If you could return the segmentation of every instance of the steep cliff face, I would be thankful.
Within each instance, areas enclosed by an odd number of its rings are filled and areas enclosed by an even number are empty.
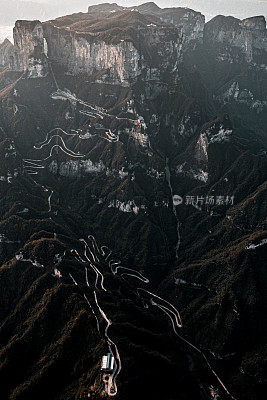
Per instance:
[[[48,72],[48,59],[62,66],[67,74],[76,75],[83,73],[91,74],[95,71],[105,72],[105,81],[114,84],[128,86],[130,81],[140,75],[143,69],[150,68],[164,69],[167,65],[174,65],[180,57],[183,34],[181,29],[170,24],[163,24],[159,19],[142,15],[136,11],[123,10],[108,16],[99,21],[90,16],[81,23],[77,22],[74,15],[69,26],[70,18],[57,20],[42,24],[38,21],[17,21],[14,30],[14,50],[12,54],[7,53],[6,46],[1,52],[1,65],[9,65],[13,71],[28,71],[28,77],[33,78],[46,76]]]
[[[59,29],[47,23],[45,26],[45,33],[48,45],[49,58],[64,66],[68,73],[75,75],[82,73],[91,73],[95,70],[108,70],[110,79],[115,83],[127,84],[129,78],[137,76],[139,72],[139,65],[140,55],[131,42],[121,42],[117,44],[108,44],[103,41],[93,41],[93,36],[80,34],[63,29]]]
[[[204,30],[204,43],[211,45],[218,46],[218,43],[227,46],[238,49],[244,56],[247,62],[257,61],[260,56],[263,61],[266,61],[267,45],[267,37],[266,22],[264,16],[249,18],[242,21],[233,17],[217,16],[207,23]]]
[[[180,27],[183,35],[184,41],[188,43],[195,40],[201,41],[203,38],[203,34],[205,22],[205,17],[200,13],[190,9],[180,8],[173,8],[171,9],[165,9],[161,10],[158,14],[161,19],[166,22],[174,24],[176,26]]]
[[[205,25],[204,34],[204,44],[201,50],[201,57],[204,54],[208,62],[197,63],[199,71],[203,74],[205,80],[212,90],[214,98],[216,98],[219,103],[224,105],[225,112],[231,115],[238,110],[238,115],[242,115],[242,119],[247,125],[256,127],[264,134],[266,123],[266,112],[267,100],[266,96],[267,84],[267,37],[266,22],[264,16],[259,16],[240,20],[233,17],[217,16]],[[188,61],[192,64],[192,59]],[[198,60],[200,60],[198,51]]]
[[[170,23],[180,28],[185,42],[189,42],[193,40],[201,40],[203,37],[203,33],[205,22],[205,17],[200,13],[188,8],[179,7],[173,8],[164,8],[162,9],[152,2],[149,2],[133,8],[135,8],[139,12],[143,14],[150,14],[156,16],[166,23]]]
[[[144,69],[166,70],[166,64],[170,68],[175,67],[187,45],[189,41],[202,39],[204,26],[204,16],[194,11],[180,8],[170,9],[160,9],[153,3],[148,3],[133,9],[129,9],[113,5],[101,5],[89,10],[88,14],[68,16],[42,24],[38,21],[17,21],[14,30],[14,50],[12,55],[2,50],[1,65],[9,65],[13,71],[28,71],[28,77],[33,78],[46,76],[48,72],[48,59],[62,66],[68,74],[75,75],[82,73],[90,74],[94,71],[106,71],[105,82],[129,86],[129,81],[138,77]]]
[[[44,37],[43,26],[39,21],[17,21],[14,28],[14,54],[10,58],[10,68],[16,71],[24,71],[28,70],[28,76],[32,78],[46,76],[48,70],[46,56],[46,42]]]
[[[140,75],[143,69],[152,67],[157,68],[163,68],[168,60],[169,65],[178,60],[181,49],[181,30],[173,26],[163,25],[156,19],[154,24],[147,18],[142,16],[136,11],[125,11],[112,14],[112,20],[119,24],[117,29],[110,29],[110,17],[93,25],[91,20],[83,22],[82,27],[75,24],[71,27],[64,26],[60,27],[55,25],[57,21],[44,24],[44,34],[47,41],[49,58],[64,66],[68,73],[75,75],[82,73],[90,74],[94,71],[106,71],[106,82],[117,84],[128,85],[129,81]]]
[[[8,66],[10,57],[12,55],[13,49],[14,48],[11,42],[7,39],[5,39],[3,43],[0,44],[0,66]]]

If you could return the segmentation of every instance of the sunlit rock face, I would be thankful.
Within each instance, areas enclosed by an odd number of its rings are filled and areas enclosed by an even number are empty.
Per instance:
[[[5,61],[1,61],[1,65],[9,64],[13,71],[27,71],[29,78],[40,78],[46,76],[48,72],[48,58],[58,64],[63,66],[67,74],[76,75],[83,73],[91,74],[95,71],[107,71],[107,83],[129,86],[129,82],[135,79],[143,73],[147,74],[152,68],[155,72],[174,68],[180,60],[188,42],[202,39],[205,19],[203,15],[195,11],[181,8],[169,9],[161,9],[155,6],[151,11],[154,16],[148,17],[146,9],[136,7],[135,11],[119,7],[118,20],[124,20],[123,30],[127,26],[125,35],[120,31],[110,33],[108,25],[104,22],[99,31],[95,28],[91,30],[91,20],[85,21],[84,26],[66,26],[58,24],[58,21],[51,21],[43,24],[38,21],[17,21],[14,30],[14,50],[12,55],[5,56]],[[101,15],[112,14],[118,9],[104,8],[104,12],[101,8]]]
[[[126,83],[129,78],[138,76],[139,68],[138,64],[141,56],[131,42],[121,42],[117,44],[108,44],[103,41],[99,41],[93,42],[90,36],[86,38],[81,35],[61,30],[46,24],[45,30],[48,46],[50,60],[56,61],[64,66],[70,74],[77,75],[80,73],[91,73],[95,70],[109,70],[110,78],[116,83]]]
[[[182,33],[180,29],[173,26],[157,26],[153,24],[140,28],[139,37],[109,40],[108,34],[100,39],[96,33],[85,33],[73,31],[56,26],[51,23],[42,24],[37,21],[32,22],[26,21],[17,21],[14,31],[14,53],[10,59],[11,68],[16,71],[23,71],[28,70],[28,77],[33,78],[46,76],[48,70],[47,63],[47,57],[52,61],[62,65],[68,74],[75,75],[82,73],[90,74],[94,71],[107,71],[107,76],[110,83],[128,86],[130,81],[138,77],[144,69],[148,69],[152,67],[159,69],[165,68],[175,64],[179,58],[182,48]],[[139,13],[135,12],[135,17]]]
[[[14,28],[14,54],[12,54],[9,61],[11,69],[18,71],[24,71],[28,70],[28,77],[33,78],[46,76],[48,71],[46,55],[44,34],[42,25],[40,21],[17,21]]]
[[[125,40],[123,39],[111,41],[105,38],[100,40],[95,34],[84,34],[77,32],[72,32],[65,29],[61,29],[50,24],[45,24],[44,28],[48,46],[48,55],[51,60],[63,65],[71,75],[77,75],[80,73],[86,73],[91,74],[94,70],[102,71],[106,69],[109,83],[118,84],[128,86],[130,80],[137,78],[143,70],[151,67],[162,68],[168,63],[177,61],[181,50],[181,33],[179,29],[175,28],[159,28],[151,25],[144,28],[140,29],[140,40],[139,47],[130,39]],[[151,60],[146,54],[154,54]]]
[[[267,37],[266,22],[263,16],[248,18],[242,21],[233,17],[226,17],[221,15],[214,18],[205,25],[204,34],[204,40],[206,44],[215,45],[222,44],[240,50],[247,62],[252,62],[257,60],[259,56],[259,52],[266,59],[267,45]]]

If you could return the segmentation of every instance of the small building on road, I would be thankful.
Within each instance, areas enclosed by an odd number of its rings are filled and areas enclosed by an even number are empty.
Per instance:
[[[105,372],[106,373],[112,373],[114,369],[115,364],[115,360],[112,354],[113,353],[108,353],[108,354],[102,357],[101,371]]]

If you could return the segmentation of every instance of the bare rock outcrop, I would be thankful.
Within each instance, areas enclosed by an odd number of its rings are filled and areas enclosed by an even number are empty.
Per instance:
[[[257,61],[260,56],[261,60],[266,59],[267,49],[267,36],[266,21],[263,16],[254,17],[241,20],[231,17],[227,17],[219,15],[207,23],[204,30],[204,42],[207,44],[217,46],[220,44],[240,50],[248,62]]]

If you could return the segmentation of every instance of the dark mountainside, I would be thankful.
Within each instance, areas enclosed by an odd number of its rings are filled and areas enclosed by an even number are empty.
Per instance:
[[[0,364],[1,400],[58,400],[115,398],[119,400],[154,399],[164,400],[213,399],[262,400],[266,391],[266,325],[264,295],[266,291],[266,224],[267,29],[264,17],[259,16],[242,20],[219,15],[205,24],[204,15],[189,9],[177,8],[161,9],[152,2],[138,7],[125,8],[112,4],[90,6],[88,12],[65,16],[52,21],[17,21],[14,30],[14,46],[7,40],[0,45],[0,258]],[[115,357],[115,368],[111,374],[101,374],[101,358],[109,351]]]

